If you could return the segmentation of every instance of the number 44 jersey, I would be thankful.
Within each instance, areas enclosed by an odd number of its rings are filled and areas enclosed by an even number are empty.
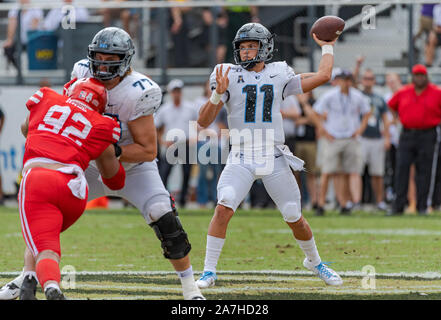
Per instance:
[[[238,145],[242,148],[257,150],[266,147],[284,144],[283,118],[279,109],[283,99],[288,95],[285,91],[287,84],[291,81],[297,82],[298,90],[295,94],[302,93],[300,82],[300,75],[295,75],[293,70],[285,61],[268,63],[261,72],[249,71],[238,65],[228,64],[223,64],[223,74],[231,66],[228,76],[229,80],[229,85],[227,91],[222,98],[224,102],[228,115],[228,124],[230,131],[230,139],[232,145]],[[216,86],[216,69],[221,65],[217,65],[210,77],[210,85],[213,90]],[[234,137],[235,133],[230,130],[238,129],[240,138],[239,140]]]
[[[121,130],[117,121],[110,117],[104,116],[92,110],[72,101],[67,97],[59,94],[53,90],[45,87],[36,92],[25,104],[30,112],[28,133],[26,141],[23,163],[34,158],[45,158],[66,164],[74,164],[80,166],[84,171],[88,166],[90,161],[97,158],[109,145],[119,141]]]

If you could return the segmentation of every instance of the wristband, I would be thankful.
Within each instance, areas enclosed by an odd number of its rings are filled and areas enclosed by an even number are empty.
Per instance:
[[[333,46],[331,45],[324,45],[320,48],[322,48],[322,56],[326,54],[330,54],[333,55]]]
[[[218,91],[214,90],[213,89],[212,94],[209,100],[212,104],[217,105],[220,103],[222,95],[217,93],[217,92]]]
[[[120,146],[116,143],[114,143],[115,155],[116,158],[119,159],[122,153],[122,150]]]

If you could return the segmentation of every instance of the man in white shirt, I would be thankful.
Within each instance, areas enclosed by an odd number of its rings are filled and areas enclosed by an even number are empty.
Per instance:
[[[62,23],[64,16],[67,19],[73,18],[76,21],[66,21],[70,23],[77,22],[87,22],[89,19],[89,13],[86,8],[78,7],[74,6],[73,0],[62,0],[65,4],[65,8],[55,8],[50,10],[47,14],[44,20],[43,24],[43,28],[49,31],[53,31],[57,30]]]
[[[27,36],[28,31],[37,30],[40,28],[40,24],[43,18],[43,10],[36,8],[30,9],[22,9],[20,12],[20,36],[19,38],[24,51],[26,49],[27,41],[28,41]],[[18,70],[18,66],[15,57],[14,58],[16,48],[15,37],[17,31],[18,23],[18,15],[19,9],[17,8],[15,9],[11,9],[8,13],[8,18],[7,37],[3,45],[4,50],[9,62],[11,62]],[[21,5],[29,4],[31,0],[22,0],[18,1]]]
[[[155,117],[155,122],[158,132],[159,145],[166,151],[164,155],[162,151],[161,156],[159,170],[163,183],[167,186],[168,178],[172,168],[176,164],[182,164],[183,174],[182,186],[180,194],[179,203],[181,207],[185,207],[192,164],[190,162],[190,151],[191,153],[190,143],[196,143],[189,140],[191,126],[190,121],[196,121],[198,116],[197,111],[192,104],[182,99],[182,89],[184,85],[183,81],[179,79],[172,79],[168,85],[167,89],[171,96],[171,101],[162,106]]]
[[[341,214],[349,214],[352,207],[352,202],[357,204],[360,200],[360,190],[359,175],[361,164],[361,154],[360,143],[358,138],[366,128],[369,117],[370,107],[367,99],[359,90],[351,87],[352,81],[352,75],[349,71],[343,70],[336,76],[337,86],[327,92],[315,103],[314,108],[322,117],[324,121],[324,146],[322,164],[322,176],[318,207],[316,211],[316,215],[323,215],[326,196],[329,178],[334,177],[338,174],[345,174],[349,181],[351,200],[346,193],[337,191],[338,199],[341,209]]]

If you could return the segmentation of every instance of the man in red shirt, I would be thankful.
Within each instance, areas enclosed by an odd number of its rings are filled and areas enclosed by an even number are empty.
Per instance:
[[[19,210],[23,236],[26,244],[36,261],[34,270],[25,270],[25,277],[20,293],[20,299],[35,299],[35,293],[27,288],[35,288],[36,276],[43,289],[48,300],[63,300],[64,296],[59,288],[60,276],[59,264],[60,258],[60,233],[70,227],[82,214],[86,206],[88,189],[84,171],[88,166],[90,161],[95,159],[100,170],[103,182],[111,189],[118,190],[124,186],[125,176],[124,169],[116,157],[114,144],[119,140],[121,132],[119,123],[112,118],[101,115],[107,103],[107,92],[103,84],[94,79],[81,79],[72,85],[67,96],[61,95],[49,88],[42,88],[29,98],[26,105],[30,113],[22,127],[23,134],[27,137],[23,162],[23,176],[19,193]]]
[[[402,214],[406,203],[406,197],[408,189],[409,169],[411,164],[415,162],[416,170],[417,204],[418,214],[426,214],[428,207],[432,202],[433,190],[435,186],[437,162],[439,162],[438,151],[439,146],[441,115],[441,89],[430,82],[427,73],[426,67],[422,65],[415,65],[412,70],[412,83],[405,86],[394,94],[388,103],[395,117],[398,116],[403,126],[397,153],[396,176],[395,182],[396,190],[396,197],[393,204],[391,214]]]

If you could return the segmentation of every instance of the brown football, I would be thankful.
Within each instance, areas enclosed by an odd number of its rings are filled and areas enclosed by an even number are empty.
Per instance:
[[[318,39],[325,41],[332,41],[338,37],[342,32],[345,26],[345,21],[337,16],[323,16],[314,22],[311,28],[310,32],[311,38],[313,33],[315,33]]]

